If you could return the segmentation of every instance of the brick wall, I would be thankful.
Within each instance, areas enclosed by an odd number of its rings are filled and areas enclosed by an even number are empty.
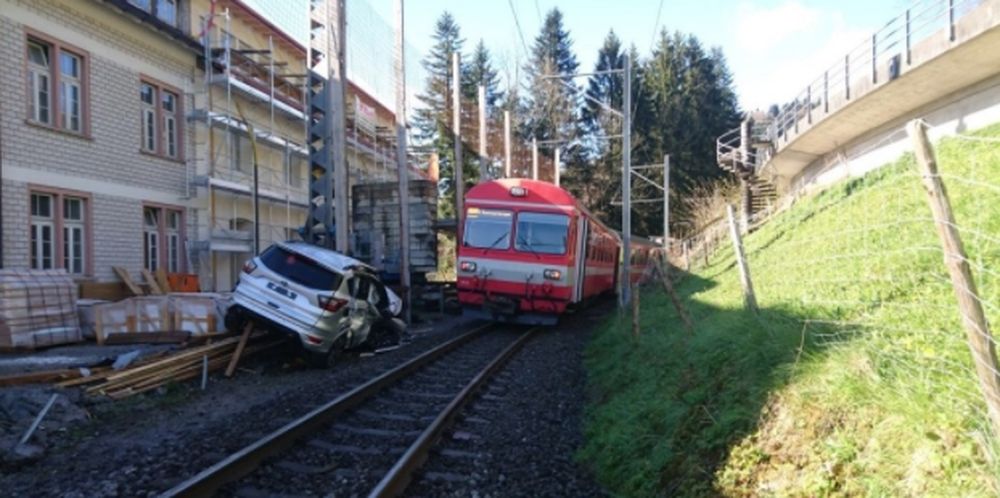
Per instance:
[[[23,177],[30,170],[33,182],[47,186],[45,172],[63,178],[61,188],[76,188],[92,194],[94,276],[101,280],[115,280],[110,266],[123,266],[136,276],[142,267],[142,207],[144,199],[181,206],[190,205],[186,198],[187,169],[186,164],[140,153],[141,138],[139,88],[140,74],[149,74],[184,91],[190,91],[195,54],[186,54],[186,60],[177,56],[176,43],[143,26],[147,33],[135,29],[139,25],[102,2],[41,0],[31,1],[0,0],[0,131],[2,135],[5,170],[3,183],[4,267],[26,267],[30,264],[29,247],[28,183],[13,177],[18,169]],[[24,59],[26,39],[25,27],[77,46],[71,38],[86,37],[89,46],[80,47],[89,51],[90,138],[79,137],[27,124],[27,95]],[[80,178],[86,189],[67,185],[67,178]],[[189,132],[185,137],[186,154],[190,153],[192,142]],[[186,210],[188,222],[194,221],[193,209]],[[185,110],[189,110],[190,99],[185,98]],[[156,195],[136,194],[145,191]]]

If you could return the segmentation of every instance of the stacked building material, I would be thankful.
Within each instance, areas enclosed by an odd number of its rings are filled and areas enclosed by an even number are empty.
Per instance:
[[[77,313],[77,285],[64,270],[0,270],[0,348],[33,348],[78,342],[82,340]]]
[[[354,235],[354,256],[379,270],[387,280],[398,279],[400,259],[400,219],[398,186],[397,182],[357,184],[352,189],[352,224]],[[436,231],[438,194],[436,183],[425,180],[411,180],[408,207],[410,215],[410,261],[412,273],[419,275],[437,270],[437,238]]]
[[[223,296],[215,294],[178,294],[139,296],[112,303],[96,305],[93,310],[95,335],[98,343],[102,344],[113,334],[147,334],[167,332],[187,332],[194,336],[214,333],[222,322],[220,306],[218,302]]]

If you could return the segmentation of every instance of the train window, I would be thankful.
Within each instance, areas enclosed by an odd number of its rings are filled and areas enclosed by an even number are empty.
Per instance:
[[[515,248],[520,251],[549,254],[564,254],[566,251],[569,222],[568,216],[560,214],[521,212],[518,216]]]
[[[486,249],[508,249],[510,245],[510,235],[512,226],[513,212],[506,210],[490,210],[471,207],[466,211],[466,219],[463,237],[463,246]]]

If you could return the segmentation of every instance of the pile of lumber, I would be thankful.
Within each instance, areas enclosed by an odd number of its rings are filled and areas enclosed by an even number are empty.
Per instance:
[[[282,343],[284,339],[264,340],[262,336],[253,336],[246,332],[242,337],[232,337],[207,345],[184,349],[161,356],[146,359],[135,363],[129,367],[118,371],[108,370],[89,376],[61,382],[57,385],[61,387],[84,386],[85,392],[92,395],[105,395],[113,399],[120,399],[156,389],[167,384],[201,377],[204,371],[208,373],[229,367],[226,372],[230,375],[239,359],[274,347]]]
[[[63,270],[0,270],[0,349],[31,348],[78,342],[82,339],[80,332],[76,306],[77,298],[77,288],[71,277]]]

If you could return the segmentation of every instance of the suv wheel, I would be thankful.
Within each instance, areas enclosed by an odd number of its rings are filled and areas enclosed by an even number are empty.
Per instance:
[[[326,353],[313,352],[311,351],[307,353],[306,357],[308,362],[312,367],[320,369],[333,369],[339,361],[343,350],[343,340],[337,340]]]
[[[242,332],[246,322],[246,317],[241,306],[233,305],[228,309],[224,318],[224,325],[227,331],[237,333]]]

